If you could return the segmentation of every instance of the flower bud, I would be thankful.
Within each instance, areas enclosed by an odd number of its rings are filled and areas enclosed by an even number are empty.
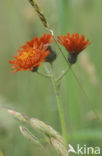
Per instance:
[[[55,60],[57,56],[55,51],[52,50],[51,46],[48,46],[47,51],[48,49],[50,53],[49,53],[45,59],[45,61],[51,63]]]

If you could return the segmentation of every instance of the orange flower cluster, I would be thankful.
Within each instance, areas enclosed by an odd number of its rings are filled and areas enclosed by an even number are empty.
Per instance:
[[[51,34],[45,34],[40,38],[35,37],[35,38],[28,42],[24,45],[18,50],[18,55],[16,55],[14,56],[15,60],[10,60],[9,63],[12,64],[13,64],[12,70],[13,70],[12,72],[25,71],[28,69],[31,71],[36,71],[40,65],[42,61],[43,62],[44,62],[46,58],[50,53],[50,52],[51,51],[47,50],[48,46],[53,40],[53,38]]]
[[[54,61],[56,58],[56,54],[52,49],[50,46],[50,43],[54,41],[52,34],[45,34],[39,38],[37,37],[33,38],[32,40],[28,42],[24,45],[18,50],[18,55],[16,55],[14,56],[14,60],[10,60],[9,63],[13,65],[12,68],[12,72],[25,71],[28,69],[31,71],[37,71],[39,66],[40,66],[41,62],[42,62],[46,61],[50,63]],[[84,35],[81,35],[81,38],[78,33],[70,35],[68,32],[66,36],[61,36],[63,35],[58,36],[58,41],[61,45],[65,47],[69,53],[69,55],[68,60],[70,64],[72,64],[76,62],[78,54],[86,48],[89,44],[90,43],[88,39],[85,42],[85,38]]]

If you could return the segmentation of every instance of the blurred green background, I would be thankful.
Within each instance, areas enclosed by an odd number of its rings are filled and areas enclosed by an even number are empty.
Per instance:
[[[77,64],[72,67],[79,80],[81,85],[85,90],[89,98],[86,97],[75,78],[70,71],[62,81],[61,85],[62,87],[61,92],[61,96],[65,113],[65,117],[67,125],[68,142],[76,148],[76,144],[80,143],[81,145],[85,144],[93,147],[98,146],[102,147],[102,87],[101,83],[102,77],[102,72],[101,68],[102,62],[102,41],[101,37],[102,31],[102,0],[43,0],[38,0],[40,7],[43,11],[46,16],[49,23],[51,27],[54,31],[56,36],[60,34],[66,34],[67,32],[85,34],[86,38],[88,37],[91,41],[91,45],[80,55]],[[12,56],[16,53],[17,49],[27,41],[31,40],[35,36],[41,36],[45,32],[47,33],[41,22],[27,0],[0,0],[0,69],[0,106],[4,105],[9,106],[19,111],[28,115],[28,116],[37,118],[45,122],[50,125],[58,131],[61,132],[60,123],[57,109],[56,100],[53,91],[52,85],[49,80],[29,71],[25,72],[19,72],[15,74],[11,74],[11,65],[7,62],[14,57]],[[57,155],[56,151],[55,151],[49,146],[45,145],[47,154],[35,145],[32,145],[29,141],[25,139],[19,131],[18,123],[9,116],[5,110],[4,111],[1,106],[0,111],[0,149],[4,154],[6,156],[18,156],[53,155]],[[54,48],[58,55],[57,61],[54,64],[56,75],[58,75],[62,70],[66,68],[66,63],[55,44],[53,44],[53,48]],[[99,116],[100,120],[96,120],[92,107],[96,110]],[[67,52],[63,49],[64,52],[67,56]],[[40,70],[43,70],[42,66]]]

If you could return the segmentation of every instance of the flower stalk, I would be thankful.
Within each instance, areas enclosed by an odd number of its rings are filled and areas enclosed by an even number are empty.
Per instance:
[[[68,67],[64,70],[63,70],[61,74],[56,80],[58,82],[63,79],[63,77],[67,74],[70,69],[71,66],[66,66]]]
[[[52,76],[48,74],[47,74],[37,71],[37,75],[38,74],[46,78],[50,78]]]
[[[64,139],[65,144],[67,144],[67,137],[66,126],[64,117],[64,113],[62,104],[61,99],[59,93],[59,87],[57,82],[54,76],[53,69],[52,70],[52,75],[51,79],[53,86],[55,94],[58,107],[58,110],[61,124],[62,134],[62,135]]]

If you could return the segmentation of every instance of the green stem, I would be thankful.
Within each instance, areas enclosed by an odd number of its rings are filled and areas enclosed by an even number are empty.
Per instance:
[[[37,75],[38,74],[46,78],[50,78],[51,76],[52,75],[48,75],[44,73],[37,71]]]
[[[63,70],[61,74],[56,80],[57,82],[61,80],[62,80],[62,79],[68,72],[71,66],[68,66],[64,71]]]
[[[55,93],[56,97],[56,99],[58,107],[59,114],[61,125],[62,133],[64,140],[65,144],[67,144],[67,137],[66,126],[64,117],[64,113],[62,104],[61,99],[59,93],[59,89],[57,81],[55,79],[53,72],[52,73],[52,77],[51,78]]]

